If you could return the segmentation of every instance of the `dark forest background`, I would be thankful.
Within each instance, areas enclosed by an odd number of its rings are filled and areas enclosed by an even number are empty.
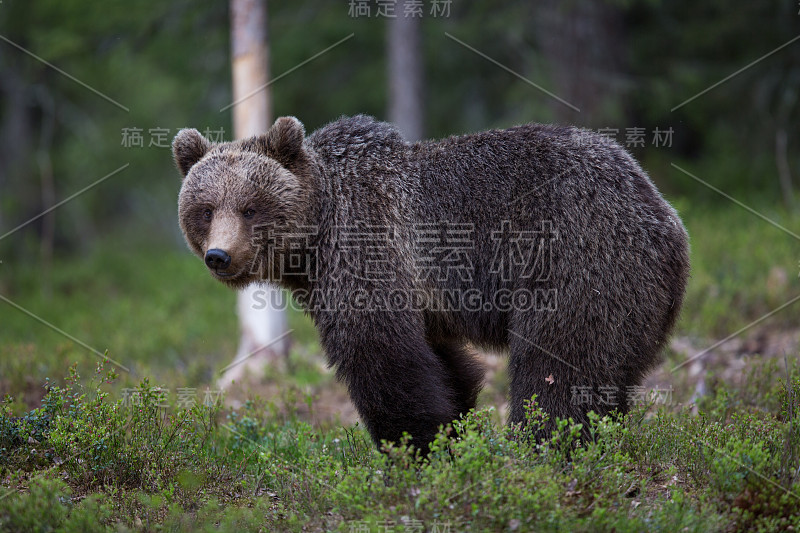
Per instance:
[[[672,161],[729,193],[792,206],[791,186],[800,162],[798,82],[800,78],[800,43],[793,43],[676,110],[683,102],[800,34],[800,6],[786,1],[745,2],[673,0],[577,2],[454,2],[431,13],[437,2],[423,2],[422,33],[424,137],[437,137],[532,121],[569,123],[606,131],[635,152],[668,196],[724,205],[727,200],[669,166]],[[178,182],[167,146],[178,129],[188,125],[231,140],[231,110],[219,111],[231,102],[228,5],[224,2],[188,1],[85,2],[78,0],[39,0],[35,2],[6,1],[0,7],[0,34],[117,102],[109,101],[4,41],[0,47],[0,234],[126,164],[131,165],[57,210],[0,242],[0,255],[36,259],[43,253],[80,253],[106,237],[182,245],[174,209]],[[370,16],[356,16],[348,1],[294,1],[269,4],[269,41],[273,79],[352,33],[354,37],[271,84],[275,116],[294,114],[311,130],[343,114],[365,113],[387,118],[386,19],[372,1]],[[581,109],[577,112],[455,41],[447,33]],[[654,144],[654,130],[673,132]],[[143,146],[136,147],[137,128]]]

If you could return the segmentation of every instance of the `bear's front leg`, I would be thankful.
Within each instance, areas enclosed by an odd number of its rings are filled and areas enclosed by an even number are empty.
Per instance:
[[[315,315],[323,346],[330,361],[336,367],[337,377],[347,385],[352,401],[376,444],[380,446],[382,441],[400,442],[404,432],[411,434],[411,443],[424,454],[440,427],[458,418],[457,393],[452,387],[446,368],[425,340],[422,318],[413,312],[383,311],[322,312]]]

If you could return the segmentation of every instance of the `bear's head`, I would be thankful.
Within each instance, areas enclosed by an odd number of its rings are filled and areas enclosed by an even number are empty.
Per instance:
[[[235,288],[240,288],[252,282],[271,277],[264,264],[265,242],[269,228],[299,227],[307,220],[313,189],[311,157],[303,145],[304,127],[295,117],[280,117],[266,134],[234,142],[212,144],[195,129],[182,129],[175,137],[172,147],[175,162],[183,177],[179,200],[179,222],[187,242],[194,253],[203,259],[213,277]]]

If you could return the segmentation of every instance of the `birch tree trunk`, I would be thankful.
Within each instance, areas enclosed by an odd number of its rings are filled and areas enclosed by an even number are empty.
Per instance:
[[[232,59],[233,102],[240,102],[232,107],[234,135],[237,139],[265,133],[271,124],[271,98],[269,87],[258,90],[268,82],[269,53],[267,35],[267,0],[230,0]],[[248,375],[260,376],[265,366],[283,361],[288,354],[290,343],[287,333],[288,325],[285,310],[274,305],[279,299],[273,297],[279,289],[271,285],[253,284],[238,293],[237,306],[241,335],[236,357],[218,381],[218,386],[224,388]]]

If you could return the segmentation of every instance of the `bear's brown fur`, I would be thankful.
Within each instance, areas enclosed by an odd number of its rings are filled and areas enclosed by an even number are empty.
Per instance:
[[[392,126],[362,115],[335,121],[305,138],[302,123],[291,117],[280,118],[265,135],[230,143],[210,144],[195,130],[182,130],[172,143],[176,163],[184,178],[179,201],[180,223],[191,249],[205,259],[215,277],[235,288],[266,278],[298,292],[315,322],[326,353],[375,441],[397,441],[407,431],[423,452],[439,428],[473,407],[483,379],[482,367],[465,348],[466,343],[510,350],[510,423],[525,423],[524,402],[535,394],[541,407],[552,416],[587,422],[586,412],[627,411],[630,393],[658,360],[681,306],[689,270],[687,234],[679,218],[631,156],[611,140],[571,127],[532,124],[433,141],[406,143]],[[513,300],[531,294],[532,305]],[[512,305],[498,305],[503,294]]]

